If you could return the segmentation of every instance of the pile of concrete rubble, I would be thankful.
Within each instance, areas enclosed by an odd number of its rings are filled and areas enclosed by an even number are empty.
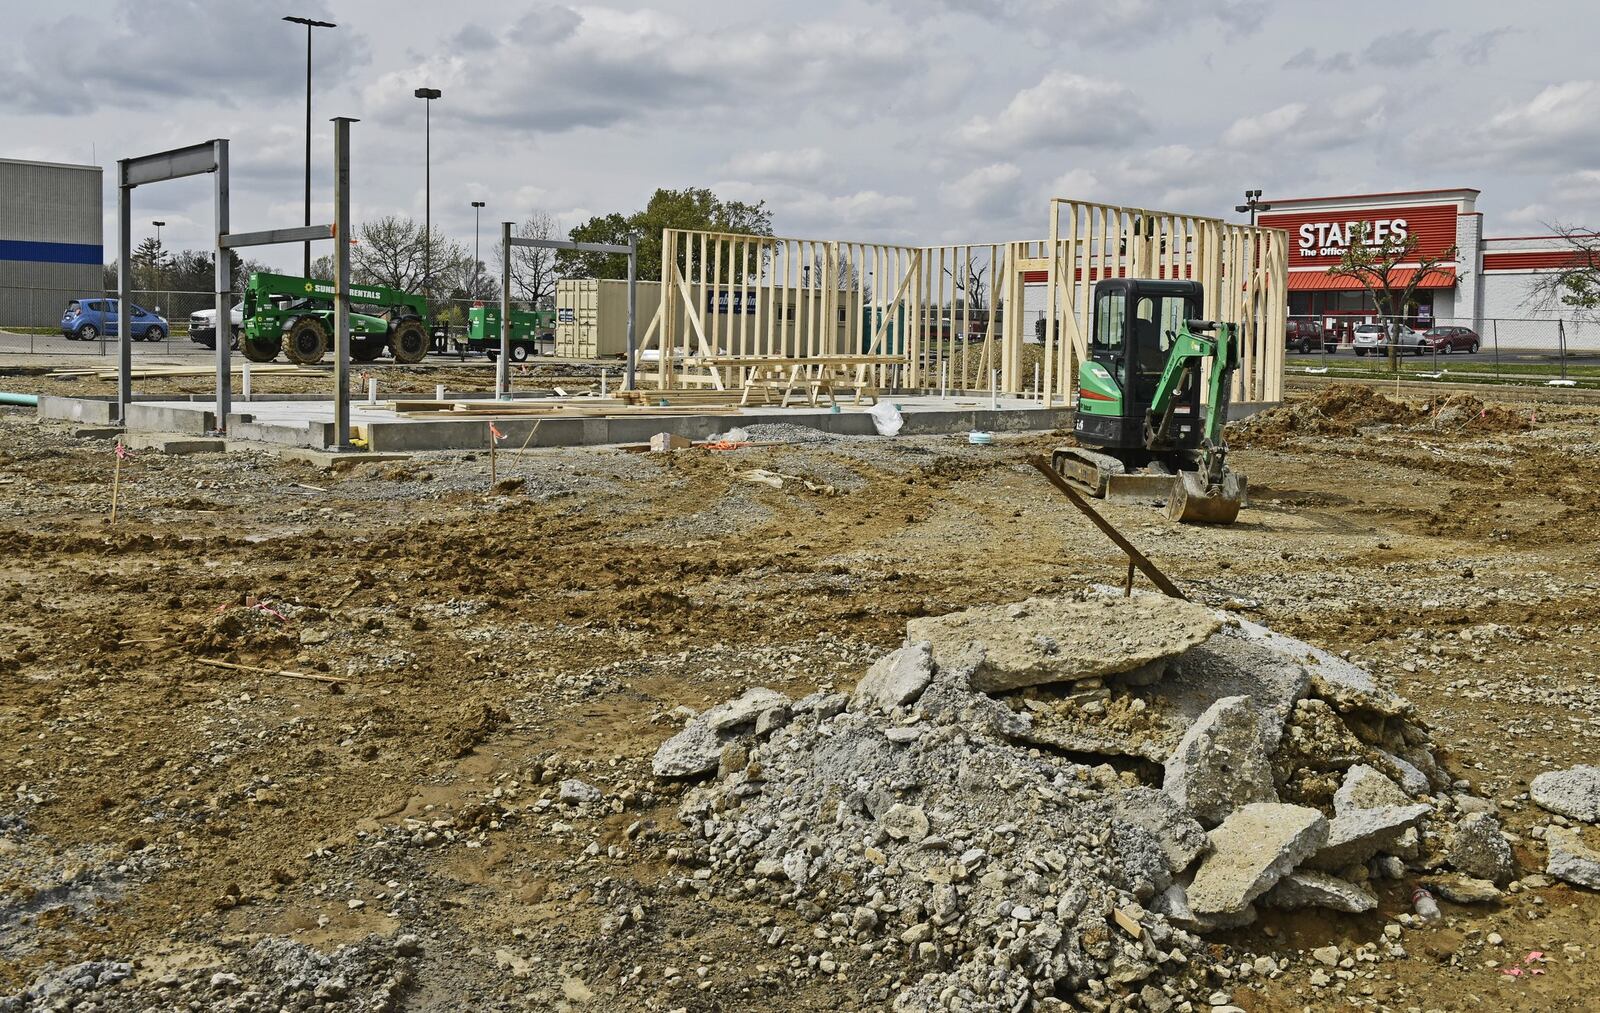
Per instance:
[[[761,687],[698,714],[654,756],[658,778],[712,778],[688,791],[680,809],[713,876],[796,910],[815,924],[810,966],[877,984],[863,994],[907,1008],[1014,1009],[1075,1005],[1090,1009],[1183,1010],[1208,992],[1203,934],[1248,925],[1263,907],[1371,911],[1382,880],[1404,880],[1461,903],[1496,899],[1516,873],[1491,803],[1444,773],[1411,706],[1350,662],[1227,613],[1176,599],[1089,593],[1080,598],[1036,599],[910,622],[906,646],[874,663],[851,695],[817,693],[797,701]],[[775,930],[772,945],[793,945]]]

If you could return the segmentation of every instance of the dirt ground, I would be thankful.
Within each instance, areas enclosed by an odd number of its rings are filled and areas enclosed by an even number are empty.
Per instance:
[[[1122,579],[1123,557],[1024,461],[1060,442],[1044,433],[973,448],[962,438],[838,438],[718,453],[639,454],[593,449],[502,454],[494,490],[482,456],[442,453],[331,474],[252,453],[172,458],[140,453],[122,464],[117,522],[109,523],[113,446],[0,408],[0,997],[83,961],[131,962],[130,976],[91,993],[97,1009],[233,1008],[295,954],[344,954],[350,1009],[824,1010],[881,1008],[871,970],[819,972],[816,931],[790,912],[698,890],[673,785],[650,776],[649,756],[695,710],[759,684],[796,696],[823,686],[850,687],[873,658],[899,644],[907,619]],[[1457,774],[1498,804],[1524,874],[1542,871],[1543,849],[1526,834],[1549,820],[1525,795],[1537,772],[1596,760],[1600,584],[1600,408],[1453,396],[1395,403],[1364,388],[1333,387],[1234,429],[1235,464],[1251,478],[1252,505],[1226,530],[1172,526],[1152,504],[1108,504],[1106,514],[1192,596],[1355,658],[1412,700]],[[1497,907],[1445,907],[1444,921],[1404,932],[1402,951],[1317,988],[1306,952],[1332,942],[1351,955],[1410,907],[1409,885],[1392,887],[1369,916],[1268,912],[1256,926],[1216,940],[1215,986],[1243,1009],[1594,1009],[1600,898],[1559,884],[1513,892]],[[1270,978],[1224,976],[1233,953],[1277,954],[1287,969]],[[774,489],[742,478],[753,467],[809,480]],[[572,778],[596,787],[599,800],[561,800],[557,785]],[[7,377],[7,389],[61,389],[45,377]]]

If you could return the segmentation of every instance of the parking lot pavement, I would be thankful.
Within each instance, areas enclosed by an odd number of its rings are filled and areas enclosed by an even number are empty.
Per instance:
[[[118,353],[118,342],[113,336],[89,342],[68,340],[60,334],[28,334],[0,330],[0,354],[17,354],[43,356],[59,356],[65,359],[86,359],[103,358],[114,361]],[[211,356],[212,352],[182,336],[170,337],[160,342],[135,341],[132,346],[135,358],[188,358]]]

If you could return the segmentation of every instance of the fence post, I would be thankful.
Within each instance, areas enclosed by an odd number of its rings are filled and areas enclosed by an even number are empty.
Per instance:
[[[1563,319],[1558,319],[1558,330],[1560,358],[1561,380],[1568,380],[1567,369],[1567,360],[1566,339]]]
[[[1494,371],[1497,382],[1500,378],[1500,348],[1498,340],[1498,318],[1493,318],[1491,322],[1492,324],[1492,329],[1494,352]]]

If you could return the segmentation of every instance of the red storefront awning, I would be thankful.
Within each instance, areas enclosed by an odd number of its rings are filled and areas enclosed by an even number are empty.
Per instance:
[[[1357,280],[1351,277],[1330,275],[1324,270],[1309,271],[1289,271],[1288,276],[1288,289],[1293,292],[1298,291],[1361,290],[1365,287]],[[1454,288],[1458,282],[1454,266],[1431,269],[1417,287],[1423,289],[1441,289]],[[1417,273],[1417,269],[1399,269],[1392,274],[1391,284],[1397,286],[1409,286]]]

